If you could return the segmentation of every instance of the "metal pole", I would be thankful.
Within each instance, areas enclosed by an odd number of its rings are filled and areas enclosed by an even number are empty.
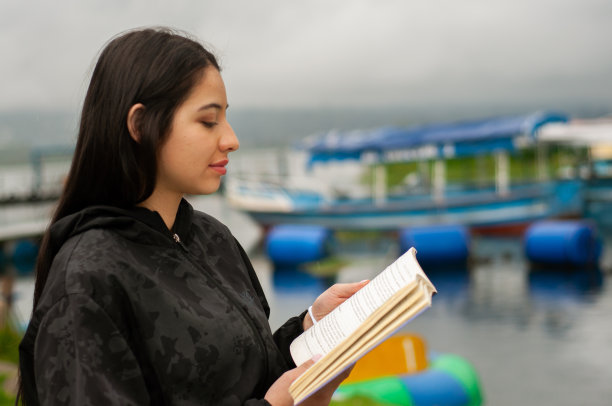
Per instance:
[[[375,204],[378,206],[384,205],[387,199],[386,186],[386,167],[382,164],[377,164],[374,168],[374,192]]]
[[[442,202],[444,199],[444,195],[446,180],[446,170],[445,161],[441,159],[437,159],[434,164],[433,185],[433,193],[434,201],[438,202]]]
[[[500,151],[495,154],[496,162],[496,191],[498,195],[502,196],[506,196],[509,194],[510,184],[509,168],[508,153],[505,151]]]

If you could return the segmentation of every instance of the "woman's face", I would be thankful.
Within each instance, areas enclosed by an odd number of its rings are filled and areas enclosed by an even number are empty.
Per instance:
[[[226,111],[228,106],[225,86],[220,74],[213,66],[205,70],[201,79],[196,83],[189,96],[176,110],[168,137],[162,146],[158,158],[158,169],[155,192],[169,195],[198,194],[211,194],[219,188],[221,176],[225,174],[229,152],[237,150],[239,146],[238,140],[226,117]]]

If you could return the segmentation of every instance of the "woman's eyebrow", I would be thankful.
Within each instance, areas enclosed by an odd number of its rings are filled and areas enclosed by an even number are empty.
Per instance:
[[[216,103],[210,103],[205,105],[204,105],[199,108],[198,111],[200,111],[212,108],[220,110],[222,109],[222,106],[220,104]],[[229,104],[227,104],[225,108],[227,109],[229,108]]]

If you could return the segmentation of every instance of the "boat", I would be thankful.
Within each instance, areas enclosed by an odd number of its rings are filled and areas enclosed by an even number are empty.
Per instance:
[[[298,224],[316,224],[337,230],[397,230],[404,227],[437,224],[462,224],[481,232],[522,232],[532,221],[545,218],[581,216],[583,182],[578,178],[549,176],[556,171],[554,151],[542,150],[538,137],[540,130],[551,123],[567,123],[567,115],[554,112],[537,112],[528,114],[405,128],[391,127],[341,132],[333,131],[308,137],[295,147],[295,156],[302,154],[306,175],[312,176],[309,187],[301,186],[297,177],[288,176],[264,179],[249,174],[229,177],[225,186],[225,194],[230,205],[246,213],[264,227],[285,223]],[[322,167],[336,167],[341,163],[356,163],[362,170],[355,183],[334,175],[331,169],[318,169]]]
[[[572,150],[577,162],[568,166],[567,171],[578,170],[577,174],[571,173],[567,176],[578,176],[584,181],[584,216],[592,219],[600,226],[605,229],[612,229],[612,117],[591,119],[577,119],[561,124],[555,123],[543,128],[540,135],[540,142],[546,147],[563,145]]]

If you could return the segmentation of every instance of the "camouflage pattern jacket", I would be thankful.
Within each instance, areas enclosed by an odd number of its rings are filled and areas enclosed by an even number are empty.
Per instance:
[[[293,317],[273,335],[268,323],[269,308],[254,271],[244,251],[226,227],[210,216],[196,211],[184,200],[180,206],[173,229],[169,231],[158,214],[142,208],[127,210],[108,207],[92,207],[58,221],[51,229],[52,244],[57,251],[43,292],[20,347],[20,364],[26,403],[32,405],[268,405],[263,396],[271,384],[285,371],[293,366],[288,349],[290,341],[302,332],[301,317]]]

